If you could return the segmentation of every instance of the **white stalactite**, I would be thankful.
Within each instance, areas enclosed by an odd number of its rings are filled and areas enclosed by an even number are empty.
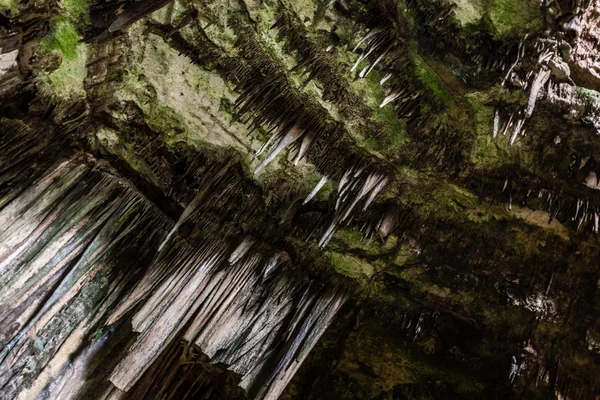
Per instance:
[[[392,93],[387,96],[384,99],[380,105],[379,108],[383,108],[385,106],[398,98],[403,94],[401,93]]]
[[[515,143],[516,139],[521,131],[526,120],[524,119],[519,119],[516,124],[514,128],[513,132],[511,135],[509,143],[512,145]]]
[[[495,115],[493,125],[493,138],[496,138],[498,134],[500,120],[500,116],[498,108],[496,108],[495,111]]]
[[[552,72],[547,67],[543,67],[536,75],[532,84],[531,87],[528,103],[525,113],[525,115],[528,119],[531,116],[534,110],[536,102],[538,98],[540,91],[550,78]]]
[[[305,155],[313,140],[314,136],[313,132],[309,132],[304,135],[298,153],[293,163],[294,165],[298,165],[299,163]]]
[[[393,76],[392,73],[389,73],[387,74],[381,79],[379,83],[381,84],[379,85],[382,85],[389,80]]]
[[[276,145],[272,146],[264,160],[258,165],[254,172],[255,175],[259,174],[268,164],[276,158],[278,154],[301,137],[304,134],[305,130],[296,125],[294,125],[283,135],[281,139]]]
[[[386,177],[380,177],[379,183],[378,183],[372,191],[364,205],[363,210],[364,211],[368,208],[375,198],[387,184],[388,182],[388,178]]]
[[[324,175],[315,186],[313,189],[305,199],[302,204],[306,204],[313,199],[316,195],[328,181],[328,177]]]

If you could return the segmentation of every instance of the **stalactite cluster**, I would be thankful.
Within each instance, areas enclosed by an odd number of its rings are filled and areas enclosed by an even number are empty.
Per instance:
[[[2,313],[3,317],[2,394],[6,398],[45,396],[52,398],[81,395],[87,378],[83,369],[97,350],[84,348],[85,341],[95,330],[110,332],[127,313],[137,308],[131,319],[131,330],[140,334],[110,375],[108,392],[125,396],[156,358],[176,339],[201,348],[214,362],[223,362],[242,377],[241,386],[260,398],[276,398],[349,295],[348,285],[315,283],[293,267],[286,251],[273,251],[252,237],[246,237],[236,245],[234,238],[209,238],[202,208],[235,186],[235,178],[228,177],[230,162],[213,171],[207,171],[200,190],[175,224],[106,166],[84,154],[78,154],[50,167],[18,193],[9,192],[0,214],[4,229],[2,235]],[[18,151],[14,158],[8,155],[2,159],[2,180],[10,186],[15,164],[22,166]],[[3,130],[3,142],[10,143],[27,137],[26,128]],[[205,231],[186,240],[176,240],[180,227],[186,223]],[[30,154],[46,146],[32,137]]]

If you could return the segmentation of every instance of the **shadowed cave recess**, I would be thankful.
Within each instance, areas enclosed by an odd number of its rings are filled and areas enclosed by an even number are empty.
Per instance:
[[[0,399],[379,399],[600,399],[600,97],[600,0],[0,0]]]

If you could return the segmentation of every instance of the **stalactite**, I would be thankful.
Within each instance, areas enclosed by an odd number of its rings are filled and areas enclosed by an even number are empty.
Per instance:
[[[375,55],[374,61],[370,64],[368,64],[356,75],[360,78],[365,78],[395,46],[395,35],[389,33],[389,32],[375,28],[369,31],[364,38],[360,40],[353,50],[355,51],[364,43],[365,48],[355,62],[350,70],[351,72],[355,71],[362,61],[368,59],[371,54]]]
[[[297,140],[303,135],[305,134],[306,130],[299,127],[295,125],[290,128],[285,132],[281,132],[277,133],[280,137],[273,146],[269,150],[266,156],[262,162],[257,166],[255,170],[255,174],[259,174],[266,166],[269,163],[274,160],[277,155],[286,148],[292,144]],[[306,147],[304,151],[306,151]]]
[[[319,246],[324,247],[331,239],[338,228],[343,226],[353,219],[356,207],[361,202],[363,202],[362,212],[365,211],[372,201],[388,182],[388,178],[382,173],[369,173],[366,166],[362,166],[354,165],[346,171],[339,183],[337,191],[335,195],[335,206],[334,211],[328,226],[319,241]]]
[[[510,178],[499,178],[492,184],[484,184],[479,188],[480,194],[479,202],[483,202],[486,193],[492,197],[491,204],[495,201],[498,194],[502,193],[504,202],[508,205],[517,203],[526,208],[534,197],[540,200],[544,200],[545,208],[548,214],[548,223],[551,223],[554,219],[559,218],[561,223],[571,225],[575,231],[597,233],[596,218],[600,205],[592,193],[585,191],[581,191],[577,194],[567,194],[560,188],[547,181],[542,180],[523,171],[513,170]],[[537,192],[537,196],[531,195]]]
[[[308,280],[302,284],[290,269],[288,256],[281,253],[273,255],[266,254],[246,238],[232,253],[223,242],[209,242],[197,250],[174,247],[152,267],[149,277],[134,289],[132,295],[109,320],[113,322],[139,301],[143,301],[143,307],[133,316],[133,326],[141,335],[111,377],[111,381],[122,390],[129,390],[140,375],[174,337],[184,329],[184,339],[195,343],[216,362],[225,362],[234,371],[244,376],[241,385],[261,398],[277,398],[296,369],[283,368],[294,358],[301,362],[347,296],[341,288],[321,288]],[[271,357],[281,357],[277,368],[268,372]],[[283,353],[271,352],[275,343],[280,343]],[[147,300],[141,300],[152,286],[156,288]]]
[[[349,88],[349,83],[343,71],[329,54],[335,48],[333,43],[323,50],[324,45],[321,41],[312,39],[304,25],[294,13],[289,11],[283,4],[279,6],[279,18],[271,28],[278,30],[278,40],[283,41],[285,49],[297,55],[298,63],[291,71],[297,71],[303,68],[310,73],[302,86],[303,89],[312,79],[316,79],[323,87],[323,99],[337,104],[343,113],[349,117],[368,115],[369,111],[360,97]],[[331,36],[335,37],[335,33],[331,32],[328,38],[322,41],[326,43],[332,41]]]
[[[493,132],[493,137],[496,138],[499,131],[500,115],[498,109],[495,109],[494,113]]]
[[[306,154],[309,148],[313,141],[314,137],[314,133],[310,132],[307,132],[303,137],[295,158],[294,159],[293,164],[296,166],[302,161]]]
[[[265,146],[260,149],[258,153],[262,153],[267,147],[271,148],[270,152],[257,168],[258,173],[283,150],[304,135],[297,158],[304,156],[309,161],[315,164],[320,172],[333,178],[339,174],[338,167],[331,162],[332,148],[341,149],[336,153],[342,153],[341,159],[350,159],[354,157],[368,158],[352,148],[355,146],[349,141],[349,135],[341,125],[332,123],[329,119],[325,110],[312,104],[305,99],[296,95],[282,75],[274,71],[270,74],[268,82],[262,85],[257,85],[255,80],[249,77],[238,85],[236,89],[241,93],[236,102],[241,121],[248,124],[252,127],[262,124],[277,130]],[[243,46],[247,46],[248,53],[262,54],[262,50],[251,36],[244,38]],[[263,69],[274,69],[269,60],[262,60],[267,55],[262,55],[252,62],[261,64]],[[295,130],[289,130],[290,126],[297,126]],[[280,140],[288,135],[286,140]]]
[[[45,139],[17,123],[7,122],[1,134],[6,148],[21,140],[21,150],[0,158],[0,190],[7,194],[0,207],[0,220],[5,229],[0,235],[0,313],[3,327],[0,331],[4,347],[0,355],[0,392],[7,397],[35,397],[44,393],[54,396],[77,396],[84,392],[86,368],[112,339],[110,333],[118,330],[131,318],[132,329],[140,335],[111,373],[110,380],[123,395],[132,389],[148,366],[172,343],[183,339],[208,353],[211,363],[223,363],[243,377],[241,385],[257,398],[277,398],[350,294],[348,285],[333,281],[322,284],[308,278],[284,251],[273,249],[248,236],[242,240],[207,232],[181,239],[177,234],[189,224],[201,227],[207,210],[229,194],[238,181],[231,168],[239,159],[233,158],[199,169],[199,190],[192,196],[177,223],[173,223],[126,181],[118,177],[108,165],[84,154],[78,154],[40,171],[27,160],[41,150]],[[16,170],[30,175],[16,194],[7,191]],[[87,340],[100,328],[104,333],[96,343],[88,344]],[[29,146],[23,146],[23,139],[29,140]]]
[[[542,68],[542,70],[537,73],[532,84],[531,85],[531,89],[527,107],[525,111],[525,117],[531,117],[535,107],[536,100],[538,99],[539,93],[543,86],[547,83],[550,78],[551,72],[548,68]]]
[[[45,386],[52,375],[67,367],[70,358],[122,293],[128,290],[132,278],[151,257],[158,238],[165,228],[166,221],[146,203],[139,194],[129,189],[118,178],[96,170],[78,157],[58,164],[0,210],[0,219],[6,228],[1,238],[2,278],[0,283],[4,349],[0,355],[0,385],[4,396],[12,397],[31,384],[31,395]],[[115,274],[113,266],[133,259],[138,260],[138,267],[121,276]]]
[[[520,60],[524,55],[526,48],[524,45],[528,35],[524,35],[526,36],[521,40],[519,42],[515,60],[507,70],[506,74],[502,82],[502,86],[504,86],[511,73],[512,73],[515,67],[516,67]]]
[[[328,177],[327,176],[323,176],[315,186],[313,189],[307,196],[303,202],[303,204],[305,204],[312,200],[316,195],[328,181]]]

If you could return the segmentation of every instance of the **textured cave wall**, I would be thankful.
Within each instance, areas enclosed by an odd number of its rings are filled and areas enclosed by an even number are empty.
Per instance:
[[[182,398],[387,399],[518,398],[596,399],[600,396],[599,251],[600,209],[596,146],[600,123],[598,32],[600,5],[597,0],[460,0],[254,1],[2,0],[0,4],[0,222],[0,318],[0,393],[7,398]]]

